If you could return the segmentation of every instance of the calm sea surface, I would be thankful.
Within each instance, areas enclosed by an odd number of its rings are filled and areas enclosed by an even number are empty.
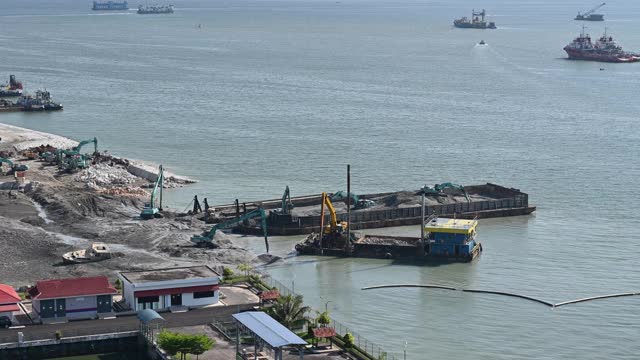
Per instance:
[[[355,193],[408,189],[448,181],[464,184],[491,182],[521,188],[539,208],[534,216],[480,221],[479,236],[486,251],[475,263],[432,267],[393,265],[386,260],[294,258],[270,270],[274,277],[294,286],[318,309],[326,304],[335,317],[396,354],[401,354],[406,340],[408,359],[637,359],[640,355],[640,297],[605,300],[553,309],[522,300],[485,295],[418,289],[360,290],[363,286],[394,283],[426,283],[516,292],[556,302],[594,295],[639,290],[640,194],[637,187],[640,170],[639,92],[640,64],[605,64],[566,61],[562,47],[581,31],[574,14],[596,4],[582,1],[537,0],[433,1],[424,0],[174,1],[176,13],[168,16],[139,16],[132,12],[92,13],[89,1],[59,0],[3,0],[0,16],[0,78],[15,74],[31,91],[44,86],[66,107],[63,112],[46,114],[0,113],[2,122],[82,139],[98,136],[101,146],[116,154],[163,163],[169,170],[199,179],[199,184],[171,192],[170,201],[182,210],[195,193],[215,203],[279,197],[287,184],[295,195],[345,189],[345,164],[352,164]],[[602,8],[607,22],[586,24],[594,38],[607,29],[626,49],[640,51],[640,1],[618,0]],[[485,7],[500,29],[481,31],[453,29],[451,21],[475,8]],[[299,237],[272,238],[277,254],[288,254]],[[418,235],[418,226],[376,231],[401,235]],[[254,238],[240,238],[258,251],[264,250]],[[489,46],[475,46],[483,38]]]

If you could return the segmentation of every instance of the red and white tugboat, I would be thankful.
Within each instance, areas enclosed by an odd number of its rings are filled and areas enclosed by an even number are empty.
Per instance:
[[[615,41],[612,36],[606,34],[606,30],[603,36],[598,39],[595,43],[592,43],[590,36],[584,32],[584,26],[581,34],[563,49],[568,53],[568,58],[574,60],[583,60],[603,62],[622,63],[627,63],[640,61],[640,55],[624,51]]]

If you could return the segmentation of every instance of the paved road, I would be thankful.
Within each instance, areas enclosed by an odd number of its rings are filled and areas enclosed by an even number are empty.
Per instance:
[[[19,329],[0,329],[0,344],[4,343],[17,342],[18,332],[23,332],[25,341],[47,339],[53,339],[56,331],[60,330],[63,337],[79,336],[86,335],[139,330],[139,323],[138,318],[134,315],[101,320],[92,320],[74,321],[67,323],[59,324],[32,325]],[[231,315],[245,309],[250,309],[260,304],[256,303],[243,304],[196,309],[181,313],[160,313],[166,321],[163,325],[168,328],[187,326],[202,325],[210,323],[215,319],[219,321],[231,321]]]

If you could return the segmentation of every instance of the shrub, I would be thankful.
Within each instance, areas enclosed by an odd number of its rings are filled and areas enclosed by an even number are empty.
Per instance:
[[[225,277],[229,277],[233,276],[234,273],[232,269],[227,267],[224,267],[223,270],[223,276]]]
[[[345,348],[350,349],[354,346],[355,340],[354,336],[350,333],[346,333],[343,337],[344,344]]]

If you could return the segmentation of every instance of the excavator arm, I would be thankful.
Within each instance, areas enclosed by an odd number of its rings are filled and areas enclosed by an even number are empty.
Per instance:
[[[235,218],[215,225],[208,231],[205,232],[201,235],[195,235],[191,237],[191,241],[197,244],[210,244],[213,240],[215,234],[218,230],[231,227],[240,222],[254,218],[260,216],[261,218],[261,226],[263,231],[263,235],[265,240],[266,252],[269,253],[269,247],[267,233],[266,215],[264,210],[262,208],[258,208],[241,216]]]
[[[163,210],[162,205],[162,192],[164,180],[164,171],[162,165],[160,165],[158,175],[156,181],[155,181],[153,190],[150,197],[150,202],[145,205],[140,215],[142,219],[150,219],[156,216],[159,212]],[[159,207],[157,208],[155,207],[156,199],[156,194],[159,190],[160,195],[159,198]]]
[[[77,146],[72,149],[75,153],[79,153],[82,147],[85,145],[92,143],[94,144],[94,154],[98,153],[98,141],[96,137],[92,138],[94,139],[88,140],[84,140],[80,142]]]
[[[293,207],[291,200],[290,194],[290,190],[288,186],[286,186],[286,188],[283,194],[282,201],[281,209],[281,214],[283,215],[287,215]]]

